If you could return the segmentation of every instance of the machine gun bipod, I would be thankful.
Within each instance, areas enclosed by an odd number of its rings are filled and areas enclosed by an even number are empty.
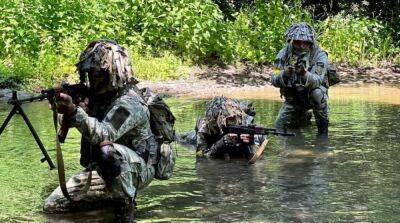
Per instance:
[[[13,91],[12,94],[12,98],[7,103],[13,105],[13,107],[3,123],[0,128],[0,136],[4,130],[11,119],[15,114],[20,114],[25,122],[34,138],[40,149],[44,157],[39,161],[43,162],[47,161],[48,164],[50,168],[50,170],[55,169],[55,166],[48,153],[35,130],[26,114],[21,106],[24,103],[32,102],[37,101],[41,101],[49,97],[48,96],[48,95],[42,93],[41,95],[18,100],[17,91]]]

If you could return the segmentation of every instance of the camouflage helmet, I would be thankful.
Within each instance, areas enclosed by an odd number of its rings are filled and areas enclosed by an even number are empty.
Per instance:
[[[297,23],[293,24],[286,30],[284,36],[285,34],[286,41],[289,42],[295,40],[308,41],[306,42],[314,43],[316,40],[316,33],[314,29],[307,23],[305,22],[300,22],[302,23]]]
[[[207,103],[206,112],[206,116],[210,122],[212,122],[215,126],[216,124],[221,131],[226,128],[228,124],[228,118],[230,122],[236,124],[241,124],[241,120],[247,116],[247,115],[243,110],[241,106],[239,101],[232,99],[227,98],[223,96],[213,97],[213,99]]]
[[[104,70],[106,75],[109,75],[110,85],[115,89],[122,88],[125,84],[130,83],[137,83],[137,80],[132,77],[133,72],[128,53],[126,49],[118,44],[117,42],[112,40],[101,39],[99,40],[95,40],[89,43],[85,50],[80,54],[79,62],[76,65],[78,71],[80,76],[81,83],[88,82],[87,75],[91,68],[95,68]]]

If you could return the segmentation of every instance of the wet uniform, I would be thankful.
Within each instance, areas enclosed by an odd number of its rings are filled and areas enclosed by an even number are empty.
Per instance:
[[[253,158],[255,152],[266,138],[265,136],[259,135],[255,135],[253,140],[250,144],[241,142],[237,141],[239,140],[231,139],[217,123],[214,117],[206,114],[206,116],[198,119],[195,128],[195,132],[197,156],[203,156],[209,158],[223,158],[225,154],[234,157],[245,157],[249,159]],[[246,125],[252,124],[253,120],[251,113],[255,114],[252,107],[247,102],[228,99],[221,97],[215,97],[210,104],[216,101],[216,102],[227,100],[226,104],[232,105],[227,107],[235,107],[231,111],[235,110],[235,116],[237,119],[235,124]],[[223,122],[220,115],[218,120]],[[214,114],[221,114],[218,110]]]
[[[307,124],[307,123],[311,117],[308,111],[312,109],[316,120],[317,126],[327,126],[329,121],[328,117],[329,109],[327,102],[328,98],[327,89],[328,85],[327,78],[327,74],[328,58],[327,53],[322,50],[318,45],[314,44],[307,56],[309,66],[306,75],[303,77],[294,73],[291,79],[285,80],[284,68],[288,64],[290,60],[294,59],[296,56],[293,52],[291,44],[287,44],[278,54],[276,59],[275,66],[282,71],[277,75],[273,76],[271,81],[273,86],[280,88],[281,95],[285,97],[285,101],[279,112],[276,122],[276,128],[280,129],[289,128],[295,128]]]

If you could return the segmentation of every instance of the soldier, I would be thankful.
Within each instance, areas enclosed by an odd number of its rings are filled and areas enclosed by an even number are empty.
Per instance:
[[[238,139],[236,134],[227,134],[225,131],[228,125],[247,125],[252,124],[255,113],[251,104],[245,101],[241,101],[230,99],[222,96],[220,97],[215,97],[207,103],[205,117],[199,118],[196,123],[195,132],[186,133],[183,137],[183,141],[190,141],[196,143],[196,153],[198,157],[215,158],[225,158],[227,159],[232,156],[237,157],[246,157],[249,163],[251,164],[255,163],[262,153],[265,148],[266,143],[262,144],[266,138],[265,136],[255,135],[253,140],[250,139],[250,135],[242,133]]]
[[[293,128],[297,128],[308,123],[311,118],[310,108],[314,114],[318,131],[318,136],[328,136],[328,117],[329,109],[327,104],[328,98],[327,90],[328,86],[327,68],[328,64],[328,54],[318,46],[314,29],[308,23],[296,23],[289,27],[285,33],[287,44],[278,54],[275,62],[275,66],[280,69],[280,73],[272,77],[272,85],[280,88],[281,95],[285,97],[285,101],[279,112],[276,122],[276,128],[280,129]]]
[[[125,48],[110,40],[98,40],[90,43],[80,55],[80,59],[76,66],[80,76],[81,82],[89,85],[89,92],[88,103],[81,103],[77,106],[72,103],[72,99],[69,95],[61,93],[57,102],[57,111],[63,115],[63,122],[67,123],[69,127],[76,127],[82,135],[81,144],[81,165],[87,168],[91,160],[98,164],[96,170],[105,182],[108,190],[112,195],[113,200],[117,200],[113,217],[115,222],[133,222],[134,217],[135,201],[137,190],[149,184],[154,177],[161,179],[168,179],[171,175],[175,160],[175,156],[170,147],[162,147],[158,145],[152,132],[149,119],[150,113],[145,102],[137,90],[136,81],[132,76],[132,70],[129,57]]]

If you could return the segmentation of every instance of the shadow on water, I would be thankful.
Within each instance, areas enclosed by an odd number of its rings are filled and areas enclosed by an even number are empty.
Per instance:
[[[174,177],[167,181],[153,181],[150,186],[139,193],[137,218],[139,222],[164,221],[226,221],[292,222],[397,222],[400,217],[398,209],[400,202],[400,172],[400,137],[400,106],[371,103],[361,101],[331,101],[331,114],[330,135],[328,140],[319,140],[315,138],[316,125],[300,130],[294,138],[272,137],[263,158],[254,165],[247,165],[246,160],[234,159],[230,161],[194,159],[194,150],[177,144],[178,157]],[[0,138],[0,220],[22,218],[40,222],[112,222],[112,209],[54,215],[41,215],[41,206],[44,199],[57,184],[56,172],[49,172],[46,166],[38,162],[41,154],[28,130],[20,118],[14,118]],[[180,98],[167,98],[177,118],[176,128],[179,133],[193,129],[197,117],[203,114],[205,101]],[[50,112],[45,102],[25,106],[25,108],[47,149],[55,146]],[[79,151],[79,132],[72,131],[67,143],[63,146],[67,169],[69,175],[81,169],[78,163]],[[257,113],[256,122],[268,125],[273,123],[282,102],[263,100],[254,100]],[[0,123],[8,113],[8,107],[0,103]],[[50,155],[54,158],[54,151],[50,150]]]

